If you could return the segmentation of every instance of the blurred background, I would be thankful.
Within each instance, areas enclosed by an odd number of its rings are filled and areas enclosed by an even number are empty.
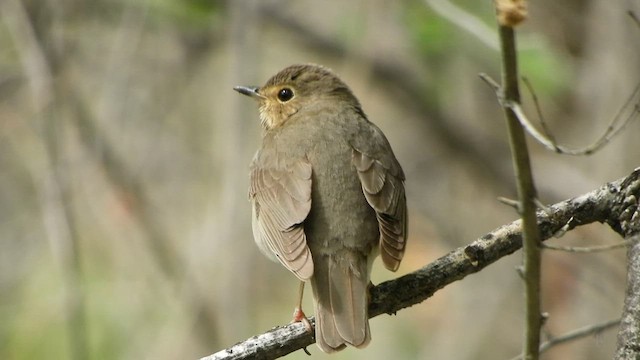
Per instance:
[[[493,91],[477,77],[482,71],[499,80],[499,54],[491,1],[461,0],[345,1],[81,0],[1,0],[0,5],[0,359],[193,359],[210,354],[290,320],[296,297],[298,281],[282,267],[261,256],[252,240],[248,197],[248,164],[261,139],[256,104],[232,91],[234,85],[260,85],[279,70],[293,63],[320,63],[333,69],[351,86],[369,117],[386,133],[406,173],[410,226],[408,251],[397,275],[376,264],[371,278],[377,283],[414,270],[518,216],[495,198],[516,196],[504,122]],[[547,121],[558,141],[568,146],[585,146],[599,137],[640,80],[640,29],[626,12],[640,13],[638,1],[571,0],[530,2],[530,18],[518,31],[521,71],[532,83]],[[422,304],[371,320],[373,340],[365,350],[346,349],[332,359],[509,359],[520,353],[523,321],[523,286],[514,268],[521,262],[519,252],[443,290]],[[625,282],[625,250],[588,255],[546,251],[543,256],[543,305],[549,315],[544,336],[556,336],[576,328],[620,316]],[[627,174],[640,165],[640,122],[634,121],[599,153],[584,158],[555,155],[531,141],[532,160],[541,202],[552,203],[584,193]],[[609,359],[615,347],[616,329],[549,350],[544,359]],[[589,225],[552,242],[580,246],[608,244],[621,240],[604,225]],[[523,89],[523,99],[532,119],[536,118],[530,94]],[[315,359],[328,358],[314,346],[309,348]],[[305,302],[308,315],[313,312],[309,292]],[[308,359],[300,350],[290,359]]]

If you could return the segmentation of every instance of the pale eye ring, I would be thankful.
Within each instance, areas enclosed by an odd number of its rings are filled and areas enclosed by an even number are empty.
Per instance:
[[[278,100],[279,100],[282,102],[286,102],[293,98],[294,94],[292,90],[290,88],[286,88],[286,87],[279,90],[277,96]]]

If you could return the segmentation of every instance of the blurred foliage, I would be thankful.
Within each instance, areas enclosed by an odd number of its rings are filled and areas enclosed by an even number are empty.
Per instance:
[[[551,98],[566,93],[568,85],[573,81],[573,73],[570,65],[567,60],[563,58],[551,48],[547,46],[541,46],[519,51],[519,65],[522,76],[528,78],[534,86],[534,90],[539,93]]]
[[[187,0],[183,1],[167,0],[148,0],[144,2],[134,1],[128,0],[130,5],[145,7],[148,12],[159,23],[171,24],[178,25],[182,30],[210,28],[214,22],[221,21],[221,17],[224,13],[224,1],[214,0]]]
[[[435,11],[425,5],[425,1],[413,0],[408,2],[404,12],[407,26],[423,61],[428,62],[434,73],[438,73],[437,67],[446,67],[451,59],[452,53],[462,53],[474,60],[485,62],[488,68],[499,66],[498,59],[499,53],[479,45],[473,35],[466,32],[460,33],[459,28],[450,21],[442,17]],[[534,34],[528,38],[525,34],[524,41],[520,41],[519,65],[522,76],[526,76],[536,87],[536,91],[551,97],[559,95],[566,91],[566,87],[572,80],[572,75],[569,59],[561,55],[539,36]],[[472,1],[458,1],[458,6],[463,6],[465,10],[481,15],[476,19],[495,30],[493,26],[495,20],[488,3]],[[491,53],[493,63],[487,62],[487,57]],[[478,51],[471,51],[459,49],[465,47]]]
[[[450,23],[439,16],[429,8],[425,6],[423,1],[409,1],[405,12],[406,22],[413,40],[417,43],[421,55],[427,59],[430,57],[446,57],[447,52],[456,42],[456,38],[451,38],[458,34]]]
[[[408,251],[398,275],[374,266],[375,283],[410,271],[516,217],[516,213],[494,201],[497,196],[513,196],[511,165],[496,97],[476,76],[481,71],[499,79],[499,54],[422,1],[218,1],[196,0],[98,1],[4,0],[0,2],[0,336],[0,359],[52,358],[57,359],[180,359],[201,357],[289,320],[298,284],[293,275],[260,255],[252,242],[247,194],[248,165],[260,139],[255,105],[230,90],[237,84],[260,84],[279,69],[296,62],[318,62],[333,68],[354,89],[370,119],[384,129],[406,173],[411,235]],[[574,144],[596,137],[639,79],[637,41],[622,41],[636,31],[623,10],[597,0],[545,1],[531,3],[530,20],[519,32],[521,71],[533,83],[548,122]],[[314,358],[369,359],[408,358],[477,359],[511,358],[519,351],[521,327],[521,285],[513,268],[520,262],[517,254],[441,291],[421,305],[371,321],[373,340],[369,347],[328,357],[311,347]],[[556,334],[618,315],[624,288],[624,253],[579,255],[545,253],[544,304],[551,316],[545,331]],[[635,134],[640,130],[637,121],[601,152],[587,158],[563,158],[531,146],[541,200],[551,203],[585,192],[638,166],[640,151]],[[598,359],[610,356],[615,342],[614,331],[548,352],[547,359]],[[577,229],[558,241],[565,245],[609,243],[618,239],[604,225]],[[458,1],[453,3],[493,30],[492,2]],[[302,352],[290,355],[291,359],[307,359]]]

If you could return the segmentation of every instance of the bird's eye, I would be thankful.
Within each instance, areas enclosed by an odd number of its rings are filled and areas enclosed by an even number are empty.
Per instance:
[[[285,102],[289,101],[294,95],[293,91],[289,88],[283,88],[278,92],[277,97],[280,101]]]

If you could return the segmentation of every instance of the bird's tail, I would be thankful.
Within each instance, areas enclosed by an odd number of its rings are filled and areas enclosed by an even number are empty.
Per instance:
[[[311,281],[314,296],[315,314],[316,318],[315,327],[316,344],[326,353],[342,350],[348,344],[358,348],[366,347],[371,340],[368,319],[368,295],[369,275],[366,257],[356,253],[349,252],[346,256],[325,256],[314,257],[314,274]]]

